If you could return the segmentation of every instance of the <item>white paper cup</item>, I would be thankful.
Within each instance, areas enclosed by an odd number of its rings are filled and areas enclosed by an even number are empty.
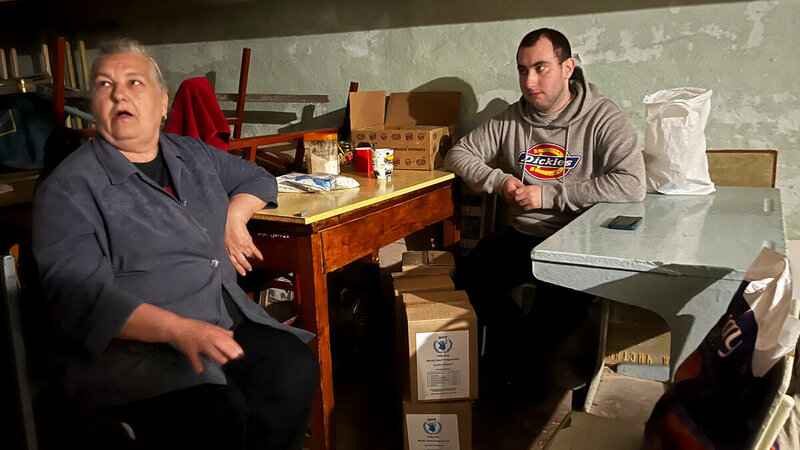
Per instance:
[[[393,173],[394,161],[393,149],[384,148],[372,149],[372,163],[374,174],[377,179],[390,179]]]

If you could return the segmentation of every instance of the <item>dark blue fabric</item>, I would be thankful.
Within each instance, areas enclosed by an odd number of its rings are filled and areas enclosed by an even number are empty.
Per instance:
[[[181,315],[229,328],[233,323],[222,301],[221,290],[225,289],[245,316],[255,322],[289,331],[305,342],[313,337],[312,333],[281,325],[247,297],[237,284],[236,273],[224,247],[224,235],[229,198],[238,193],[250,193],[267,202],[269,207],[276,207],[277,189],[274,177],[256,165],[209,146],[196,139],[162,133],[159,143],[179,197],[173,197],[141,172],[115,148],[99,136],[65,159],[38,189],[34,203],[34,252],[54,319],[58,328],[85,352],[72,352],[67,359],[66,388],[88,405],[103,406],[139,399],[202,383],[226,383],[221,367],[207,359],[205,372],[196,376],[186,357],[169,346],[113,339],[138,305],[144,301]]]
[[[25,93],[5,95],[0,96],[0,165],[7,167],[19,169],[35,169],[42,168],[44,144],[52,128],[52,101],[37,94]]]

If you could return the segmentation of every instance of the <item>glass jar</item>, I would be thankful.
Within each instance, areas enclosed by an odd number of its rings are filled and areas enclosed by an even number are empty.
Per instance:
[[[318,173],[339,174],[338,140],[338,136],[336,132],[313,132],[304,134],[303,138],[306,157],[309,173]]]

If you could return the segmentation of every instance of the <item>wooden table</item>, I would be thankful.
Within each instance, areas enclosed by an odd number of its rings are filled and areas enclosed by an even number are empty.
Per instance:
[[[294,273],[301,319],[304,328],[316,333],[317,337],[309,343],[317,353],[320,366],[319,390],[314,401],[311,420],[312,435],[310,445],[312,449],[333,449],[335,445],[333,414],[334,408],[326,274],[361,258],[374,254],[382,247],[434,223],[444,221],[444,247],[448,246],[458,241],[459,237],[453,221],[455,210],[453,199],[453,173],[440,171],[402,171],[396,171],[390,180],[369,179],[361,174],[347,173],[361,184],[361,188],[312,194],[278,194],[279,208],[271,210],[263,210],[255,214],[249,225],[254,241],[265,257],[261,267]]]
[[[779,190],[770,188],[718,187],[717,192],[706,196],[679,196],[648,194],[643,202],[618,204],[606,203],[597,204],[531,251],[533,272],[537,279],[654,311],[664,318],[671,331],[670,378],[674,377],[675,369],[698,345],[724,312],[752,262],[765,246],[785,254],[786,248]],[[608,229],[608,223],[617,215],[644,216],[643,224],[635,231]]]

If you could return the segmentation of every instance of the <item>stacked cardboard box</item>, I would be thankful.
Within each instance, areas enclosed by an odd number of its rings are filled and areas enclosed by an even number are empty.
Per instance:
[[[465,291],[455,291],[450,276],[454,270],[453,257],[448,252],[408,252],[403,255],[403,273],[394,274],[396,311],[396,322],[398,330],[398,355],[403,376],[400,381],[406,397],[403,403],[404,425],[404,445],[405,449],[452,448],[471,449],[471,400],[477,398],[478,389],[477,370],[477,319]]]
[[[471,401],[438,402],[434,403],[413,403],[407,395],[403,402],[403,422],[404,450],[427,449],[456,449],[467,450],[471,449]]]
[[[452,253],[444,251],[427,250],[429,251],[422,251],[404,252],[402,259],[402,273],[409,275],[423,275],[446,274],[451,277],[455,274],[455,262]]]
[[[460,108],[460,92],[426,92],[392,93],[386,106],[386,91],[350,92],[350,115],[352,148],[366,142],[374,148],[389,148],[394,150],[394,169],[431,170],[442,165],[444,154],[457,139],[457,124]]]

